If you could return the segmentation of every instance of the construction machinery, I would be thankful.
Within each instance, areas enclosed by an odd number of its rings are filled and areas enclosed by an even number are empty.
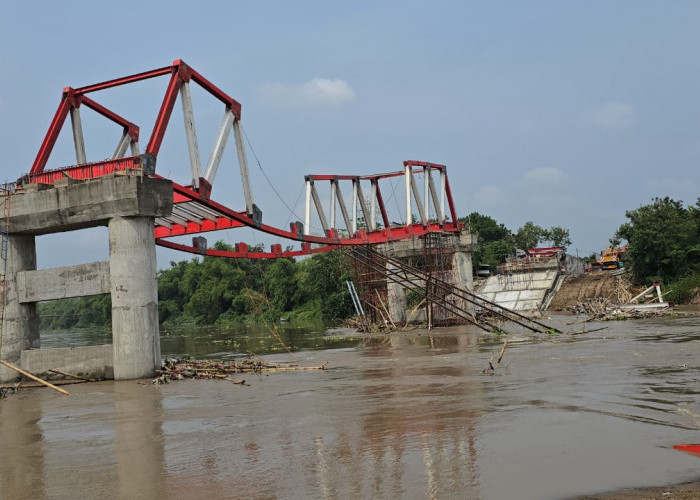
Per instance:
[[[622,267],[622,261],[624,260],[624,256],[628,248],[628,244],[623,247],[609,247],[602,251],[598,262],[602,270],[614,270]]]

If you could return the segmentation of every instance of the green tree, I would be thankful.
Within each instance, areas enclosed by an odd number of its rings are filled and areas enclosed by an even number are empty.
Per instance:
[[[303,278],[298,285],[307,289],[312,300],[317,301],[322,319],[341,319],[351,316],[354,312],[351,300],[344,281],[351,280],[350,269],[350,258],[343,252],[338,250],[317,254],[302,262],[305,268],[302,274]]]
[[[508,239],[512,237],[510,230],[501,223],[490,217],[477,212],[473,212],[466,217],[460,218],[460,222],[468,226],[471,232],[477,234],[480,243],[485,243],[495,241]]]
[[[492,267],[496,267],[505,262],[507,257],[514,255],[514,248],[509,238],[488,242],[484,245],[479,247],[478,252],[479,259],[478,264],[487,264]]]
[[[297,266],[293,259],[276,259],[267,269],[266,275],[267,281],[267,290],[271,305],[279,317],[283,312],[290,311],[299,305],[298,283],[296,270]]]
[[[566,249],[571,243],[569,232],[570,231],[559,226],[554,226],[545,231],[544,239],[548,240],[552,242],[553,246],[560,247]]]
[[[626,212],[629,221],[620,226],[614,236],[614,240],[625,240],[630,244],[626,256],[626,261],[631,266],[636,282],[641,283],[652,277],[659,277],[666,281],[670,281],[694,273],[700,272],[700,199],[694,207],[684,207],[682,202],[667,198],[653,198],[652,203]]]
[[[528,221],[521,227],[518,230],[514,236],[514,241],[517,248],[524,250],[537,247],[540,242],[547,239],[547,234],[546,230],[530,221]]]
[[[472,255],[473,265],[477,267],[482,264],[486,264],[495,267],[505,262],[506,258],[514,253],[513,237],[511,231],[504,225],[491,217],[475,212],[473,212],[466,217],[460,218],[460,221],[468,227],[472,233],[476,234],[478,243],[477,248]]]

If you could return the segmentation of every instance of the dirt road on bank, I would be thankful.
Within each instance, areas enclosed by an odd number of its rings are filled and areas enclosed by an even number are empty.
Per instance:
[[[563,284],[561,288],[556,294],[549,307],[549,311],[564,311],[568,307],[573,306],[577,303],[590,299],[602,297],[608,299],[614,303],[618,303],[625,297],[620,297],[621,294],[629,293],[629,286],[623,281],[625,277],[613,276],[610,272],[604,271],[596,271],[592,272],[566,276]]]

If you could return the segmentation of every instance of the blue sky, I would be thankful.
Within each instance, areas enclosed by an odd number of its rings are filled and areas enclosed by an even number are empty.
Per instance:
[[[361,2],[3,2],[0,14],[0,136],[4,151],[0,180],[13,180],[29,170],[65,86],[77,87],[162,66],[181,58],[243,104],[243,127],[262,166],[287,205],[295,205],[306,173],[375,173],[400,169],[403,159],[446,163],[459,215],[476,211],[492,216],[514,231],[528,220],[546,227],[558,225],[571,230],[571,252],[585,254],[603,249],[628,210],[649,202],[653,196],[668,196],[693,204],[700,194],[697,165],[700,161],[700,57],[699,3],[691,1]],[[96,229],[70,237],[39,237],[39,267],[107,258],[105,231]],[[144,144],[168,79],[157,79],[129,89],[94,94],[95,98],[141,125]],[[189,169],[178,105],[159,157],[158,172],[185,183]],[[249,149],[254,197],[268,223],[285,226],[291,216],[265,179]],[[205,160],[223,111],[220,104],[193,93],[201,155]],[[214,197],[237,209],[243,209],[234,151],[229,147],[214,185]],[[119,134],[84,111],[88,160],[97,160],[110,156]],[[63,133],[49,167],[74,163],[70,135]],[[268,241],[248,228],[208,237],[234,243]],[[161,252],[159,266],[189,255]]]

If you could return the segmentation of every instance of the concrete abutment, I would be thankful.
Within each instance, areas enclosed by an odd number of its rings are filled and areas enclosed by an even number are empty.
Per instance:
[[[8,249],[5,266],[5,285],[6,301],[0,347],[0,358],[37,374],[53,369],[69,370],[70,366],[79,366],[83,375],[108,376],[113,373],[115,379],[133,379],[153,376],[160,363],[160,351],[154,223],[156,217],[167,217],[172,213],[173,196],[172,181],[132,175],[117,175],[54,186],[31,185],[12,194],[9,222]],[[39,321],[37,314],[37,301],[98,294],[110,292],[112,303],[112,347],[102,349],[84,348],[43,350],[39,356],[33,351],[40,348]],[[109,261],[76,266],[37,270],[35,236],[106,225],[109,231]],[[0,382],[16,381],[20,375],[9,369],[0,366]]]

